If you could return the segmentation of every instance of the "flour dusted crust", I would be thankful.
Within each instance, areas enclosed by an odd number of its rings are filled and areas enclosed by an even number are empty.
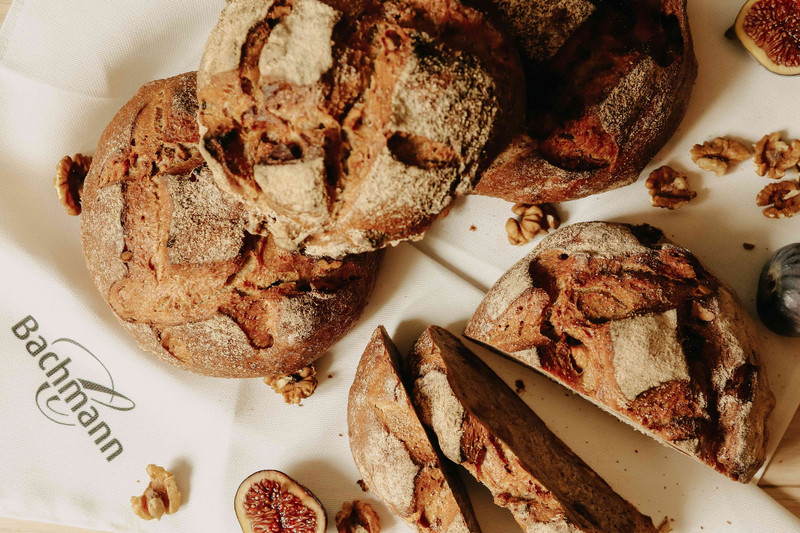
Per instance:
[[[220,191],[197,148],[198,135],[195,72],[146,84],[117,114],[103,134],[85,183],[82,199],[82,241],[87,264],[100,291],[124,325],[145,349],[176,366],[204,374],[229,377],[292,374],[315,360],[351,327],[366,303],[377,269],[378,257],[374,254],[347,257],[339,261],[312,258],[278,249],[270,237],[248,235],[248,214],[239,202]]]
[[[419,532],[479,533],[480,529],[457,473],[450,471],[430,441],[412,405],[400,374],[401,361],[396,348],[383,327],[379,326],[375,331],[361,358],[349,396],[348,409],[348,425],[351,449],[356,465],[371,492],[378,496],[391,510]]]
[[[470,192],[479,174],[522,125],[524,82],[516,50],[480,13],[453,0],[402,0],[346,2],[342,0],[233,0],[228,3],[208,41],[198,75],[201,135],[200,149],[221,188],[247,205],[251,229],[267,223],[279,247],[319,256],[341,257],[345,254],[375,250],[404,240],[421,238],[430,224],[449,206],[455,196]]]
[[[436,436],[445,456],[463,466],[492,492],[495,503],[509,509],[525,532],[656,533],[652,522],[621,497],[550,431],[532,410],[486,365],[449,332],[436,326],[430,326],[415,343],[410,360],[413,399],[422,421]]]
[[[497,281],[468,323],[465,335],[537,370],[569,387],[649,435],[680,450],[734,480],[748,482],[765,461],[766,420],[775,403],[758,352],[758,339],[751,320],[732,291],[705,269],[690,252],[667,241],[660,230],[649,226],[591,222],[565,226],[552,234]]]
[[[507,25],[521,52],[528,85],[527,125],[524,132],[514,140],[483,175],[474,192],[523,203],[558,202],[582,197],[631,183],[677,128],[686,110],[697,69],[687,17],[686,0],[591,1],[587,0],[493,0],[492,4],[499,16]]]

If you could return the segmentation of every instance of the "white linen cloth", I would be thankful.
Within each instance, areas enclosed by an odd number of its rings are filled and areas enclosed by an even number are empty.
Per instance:
[[[458,206],[420,246],[447,268],[406,244],[388,252],[372,299],[359,325],[318,363],[319,389],[302,407],[288,406],[259,379],[231,380],[202,377],[174,369],[140,350],[115,319],[91,281],[80,250],[79,219],[66,216],[51,185],[56,163],[64,154],[93,153],[99,135],[118,108],[146,81],[196,69],[207,34],[225,2],[189,0],[123,2],[16,0],[0,33],[0,456],[0,515],[111,531],[238,532],[231,501],[238,484],[253,471],[271,468],[285,471],[313,490],[327,509],[331,525],[343,501],[366,497],[374,502],[387,533],[409,530],[355,483],[360,477],[350,457],[345,413],[347,394],[359,356],[375,326],[383,323],[405,351],[426,325],[434,322],[458,332],[482,298],[483,290],[508,266],[527,251],[505,245],[503,229],[508,203],[472,197]],[[669,514],[675,531],[798,531],[800,522],[754,485],[739,485],[641,435],[539,375],[479,349],[479,353],[510,383],[522,378],[527,388],[523,396],[550,427],[624,496],[657,521]],[[703,177],[700,198],[677,213],[663,214],[649,207],[642,184],[567,205],[568,221],[608,218],[655,222],[693,250],[736,289],[751,310],[755,276],[769,249],[786,242],[797,221],[766,221],[752,204],[761,182],[743,170],[728,178]],[[747,80],[714,60],[723,29],[709,14],[735,15],[725,0],[693,4],[692,14],[702,74],[685,125],[663,152],[683,164],[690,143],[731,132],[753,140],[763,133],[792,126],[784,107],[790,94],[786,81],[749,67],[744,52],[728,50],[719,61],[746,66]],[[798,345],[767,334],[770,377],[779,401],[771,426],[773,449],[798,404],[800,377],[793,367]],[[129,497],[141,494],[148,481],[144,467],[154,462],[174,472],[184,496],[182,510],[157,522],[141,522],[130,509]],[[55,381],[67,371],[81,386],[98,417],[91,422],[52,399]],[[492,505],[489,493],[468,480],[484,531],[494,533],[518,530],[507,512]],[[740,99],[742,86],[760,97],[744,106]],[[758,244],[754,252],[742,252],[740,239]],[[735,190],[738,204],[727,204],[726,187]],[[34,358],[40,335],[49,345]],[[39,367],[41,355],[55,353]]]

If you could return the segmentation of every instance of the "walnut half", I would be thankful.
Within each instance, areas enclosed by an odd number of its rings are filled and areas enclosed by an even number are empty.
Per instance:
[[[357,500],[351,502],[344,502],[341,511],[336,515],[335,519],[338,533],[380,533],[380,521],[377,514],[368,502]]]
[[[771,218],[786,218],[794,216],[800,209],[800,183],[792,181],[783,181],[776,183],[771,183],[759,192],[756,199],[757,205],[762,207],[767,206],[763,211],[764,216]]]
[[[751,157],[749,150],[740,142],[730,139],[719,137],[711,141],[706,141],[702,145],[696,144],[690,151],[691,158],[699,167],[705,170],[713,171],[719,176],[725,175],[729,167],[746,160]]]
[[[72,157],[66,156],[60,160],[57,169],[56,175],[54,179],[54,186],[58,195],[59,199],[66,209],[68,215],[76,216],[81,213],[80,197],[81,197],[84,181],[92,161],[92,157],[83,155],[79,153]]]
[[[517,203],[512,207],[512,212],[520,217],[519,220],[512,218],[508,219],[505,226],[509,242],[514,246],[525,244],[538,235],[547,233],[548,229],[557,229],[560,225],[560,218],[554,205],[549,203],[536,205]]]
[[[773,179],[781,179],[787,170],[797,165],[800,161],[800,140],[794,140],[789,144],[782,141],[779,133],[775,132],[765,136],[755,144],[755,161],[756,171],[759,176],[766,176]]]
[[[300,404],[302,399],[310,397],[314,392],[318,383],[315,377],[315,369],[313,364],[299,370],[297,373],[288,375],[265,377],[264,382],[268,385],[276,392],[282,395],[287,404]]]
[[[651,196],[651,205],[672,210],[680,208],[691,200],[696,197],[696,192],[690,190],[688,184],[686,176],[679,173],[668,166],[662,166],[651,173],[645,184],[648,189]]]
[[[181,494],[177,487],[173,474],[154,464],[150,464],[145,468],[151,480],[141,497],[131,497],[131,504],[134,511],[139,517],[145,520],[159,519],[165,514],[175,513],[181,505]]]

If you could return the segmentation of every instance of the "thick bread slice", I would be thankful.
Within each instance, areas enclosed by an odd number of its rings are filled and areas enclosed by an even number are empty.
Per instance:
[[[611,487],[551,432],[541,420],[492,370],[450,333],[436,326],[430,326],[417,341],[410,358],[413,398],[423,423],[434,431],[445,456],[465,467],[492,492],[496,503],[509,509],[523,529],[530,533],[559,532],[628,533],[656,531],[650,519],[613,491]]]
[[[775,401],[758,354],[758,339],[753,323],[733,292],[709,272],[689,251],[670,243],[656,227],[589,222],[563,227],[543,240],[531,253],[509,270],[491,289],[467,325],[465,335],[539,371],[580,394],[642,431],[735,480],[747,483],[765,461],[766,421]]]
[[[398,352],[383,326],[378,326],[361,358],[349,396],[348,411],[348,424],[351,449],[355,463],[368,487],[394,512],[419,532],[444,533],[480,533],[480,529],[457,472],[446,470],[454,468],[439,456],[418,418],[399,373],[400,361]]]

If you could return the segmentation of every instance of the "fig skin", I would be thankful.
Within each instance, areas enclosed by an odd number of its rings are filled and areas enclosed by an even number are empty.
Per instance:
[[[760,276],[757,297],[757,312],[763,324],[773,332],[783,336],[794,337],[800,337],[800,243],[795,243],[783,247],[776,251],[764,266]]]
[[[327,514],[321,503],[311,491],[284,473],[276,470],[264,470],[253,473],[242,482],[237,490],[234,501],[235,512],[243,533],[255,533],[256,530],[245,506],[245,499],[253,485],[266,482],[278,484],[280,488],[280,492],[294,496],[305,507],[314,513],[316,520],[315,526],[313,530],[305,526],[295,527],[288,521],[285,512],[286,506],[284,500],[275,513],[285,526],[277,531],[288,533],[324,533],[327,527]]]
[[[755,4],[764,2],[767,0],[748,0],[741,9],[738,15],[734,26],[735,32],[740,41],[751,54],[756,59],[767,69],[777,74],[790,76],[800,74],[800,61],[795,65],[787,65],[778,62],[747,33],[744,26],[748,13]],[[784,44],[789,47],[800,57],[800,44],[789,36],[784,36]],[[786,33],[791,33],[792,28],[788,27],[778,26],[771,31]],[[782,0],[800,12],[800,6],[795,6],[791,4],[797,0]],[[787,20],[782,20],[781,24],[791,24],[791,18]]]

